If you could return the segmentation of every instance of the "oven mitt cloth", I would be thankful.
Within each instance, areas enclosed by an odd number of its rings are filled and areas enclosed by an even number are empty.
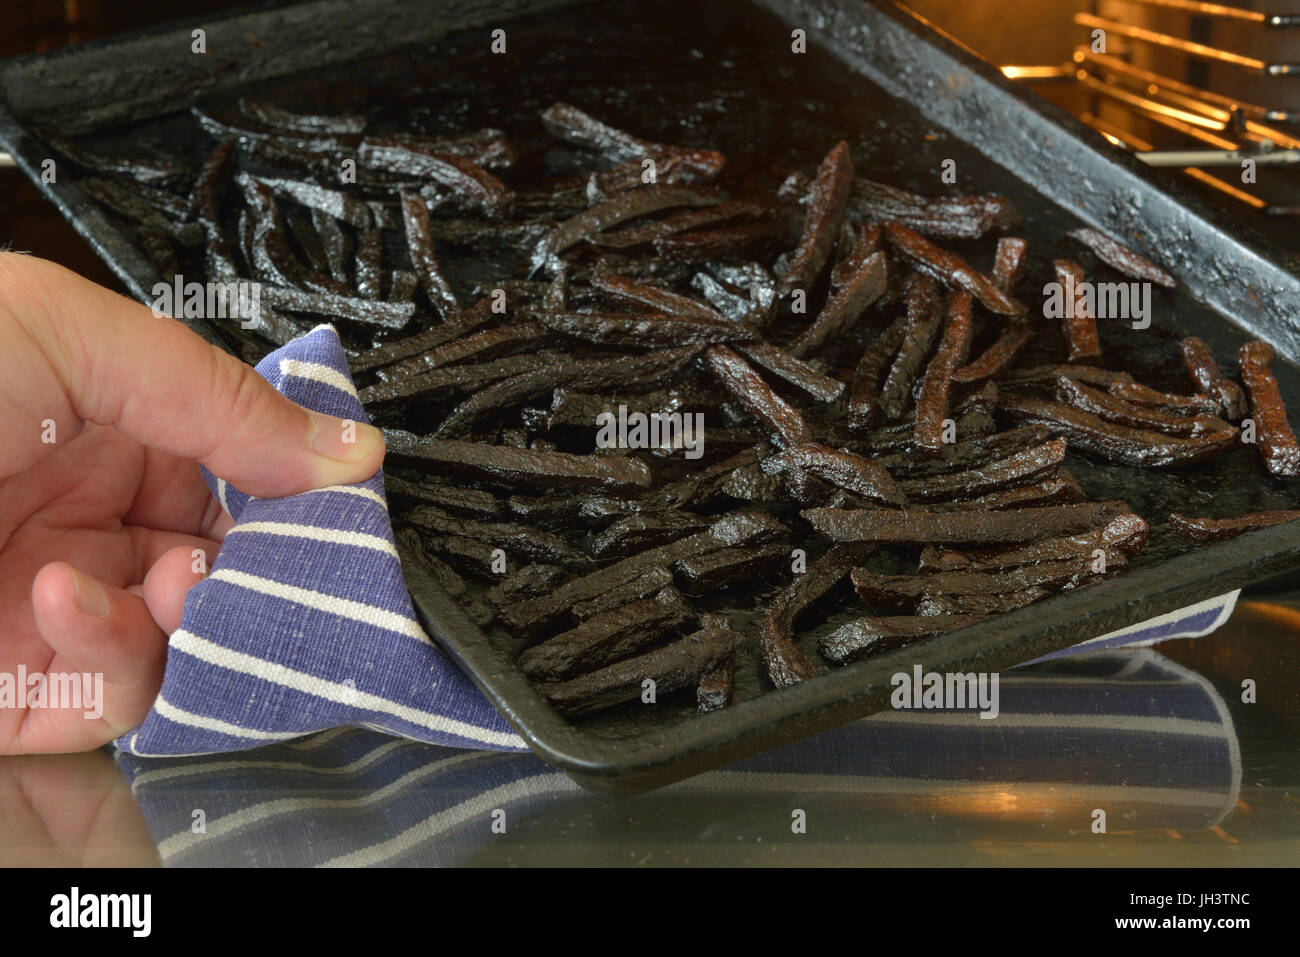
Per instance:
[[[180,627],[170,637],[162,689],[143,723],[116,742],[122,750],[141,755],[177,755],[233,751],[261,746],[340,726],[357,725],[438,744],[462,748],[525,750],[523,742],[457,666],[433,644],[416,619],[395,548],[381,472],[362,484],[329,487],[280,499],[251,498],[204,470],[205,481],[236,524],[228,533],[207,577],[187,593]],[[260,362],[256,370],[283,394],[304,407],[353,421],[367,421],[348,371],[346,356],[334,328],[325,325],[275,351]]]

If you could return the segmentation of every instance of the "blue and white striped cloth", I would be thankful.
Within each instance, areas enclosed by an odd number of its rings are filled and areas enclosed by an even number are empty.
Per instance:
[[[143,756],[175,756],[228,752],[277,743],[327,729],[352,725],[456,748],[520,751],[527,747],[455,664],[434,646],[417,621],[397,557],[381,473],[361,484],[331,487],[281,499],[253,499],[204,470],[205,480],[235,522],[212,566],[211,574],[187,594],[181,626],[170,638],[163,687],[144,723],[115,742],[122,751]],[[302,406],[354,421],[367,421],[348,371],[346,356],[334,328],[325,324],[268,355],[256,368],[277,389]],[[1236,591],[1212,600],[1099,638],[1063,653],[1207,634],[1232,613]]]
[[[399,564],[380,473],[362,484],[330,487],[281,499],[251,498],[205,471],[204,478],[236,524],[227,535],[207,578],[187,594],[180,628],[171,635],[162,689],[144,723],[118,740],[117,747],[139,755],[187,755],[248,749],[340,726],[356,725],[452,747],[526,750],[522,741],[450,659],[437,649],[418,623]],[[256,370],[281,392],[304,407],[359,422],[367,421],[350,377],[342,346],[332,326],[322,326],[265,357]]]

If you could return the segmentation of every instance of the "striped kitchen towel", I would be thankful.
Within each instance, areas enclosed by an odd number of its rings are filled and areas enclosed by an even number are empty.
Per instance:
[[[465,676],[432,642],[418,623],[399,564],[380,473],[362,484],[330,487],[281,499],[251,498],[205,471],[205,480],[235,522],[205,579],[187,594],[180,628],[171,635],[162,689],[144,723],[118,740],[120,749],[143,755],[184,755],[246,749],[344,725],[357,725],[451,747],[525,750],[523,742]],[[298,404],[345,419],[365,421],[338,336],[332,326],[322,326],[265,357],[256,370]]]
[[[397,557],[381,473],[358,485],[331,487],[281,499],[253,499],[204,470],[205,479],[236,524],[228,534],[206,580],[192,588],[185,601],[181,626],[170,638],[162,689],[144,723],[116,741],[120,750],[139,755],[172,756],[234,751],[279,742],[335,727],[355,725],[427,742],[471,749],[525,750],[525,745],[454,663],[434,646],[417,621]],[[334,329],[325,324],[268,355],[256,370],[298,404],[345,419],[367,421],[349,374],[345,353]],[[1227,618],[1238,594],[1234,593],[1095,639],[1104,648],[1208,632]]]

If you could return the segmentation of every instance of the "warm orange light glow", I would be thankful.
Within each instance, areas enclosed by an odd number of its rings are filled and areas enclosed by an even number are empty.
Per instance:
[[[1074,15],[1074,22],[1082,26],[1101,29],[1120,36],[1176,50],[1198,58],[1227,63],[1262,73],[1267,65],[1264,61],[1164,34],[1085,13],[1079,13]]]

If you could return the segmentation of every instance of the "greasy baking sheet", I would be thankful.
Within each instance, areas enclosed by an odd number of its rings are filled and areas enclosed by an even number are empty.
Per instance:
[[[720,148],[732,159],[729,175],[765,177],[774,169],[812,169],[835,139],[847,138],[859,174],[924,193],[937,193],[940,162],[956,159],[961,189],[1009,195],[1026,218],[1013,232],[1030,240],[1030,276],[1049,271],[1052,257],[1078,254],[1059,237],[1082,222],[1103,227],[1164,262],[1185,285],[1174,293],[1156,292],[1154,325],[1144,332],[1102,323],[1106,356],[1152,387],[1181,390],[1177,338],[1199,334],[1222,359],[1249,335],[1276,345],[1278,381],[1298,416],[1300,283],[1291,264],[1272,261],[1194,199],[1154,186],[1150,175],[1048,106],[1028,103],[990,71],[901,12],[850,3],[764,3],[773,13],[746,3],[625,3],[520,13],[528,4],[441,3],[424,19],[407,5],[314,3],[211,24],[209,42],[220,61],[197,65],[173,47],[188,44],[190,26],[0,67],[8,111],[0,115],[0,138],[31,174],[45,153],[29,132],[33,118],[86,136],[85,144],[101,151],[154,152],[196,165],[211,145],[181,108],[193,97],[259,96],[291,109],[364,113],[371,121],[448,133],[487,125],[503,128],[529,162],[545,162],[537,111],[562,98],[652,140]],[[593,787],[643,790],[886,706],[890,675],[918,663],[928,670],[996,670],[1300,565],[1300,527],[1279,527],[1192,553],[1161,524],[1170,510],[1224,516],[1297,504],[1297,488],[1268,480],[1252,450],[1242,449],[1198,468],[1153,473],[1071,456],[1067,464],[1093,500],[1120,498],[1153,523],[1152,540],[1130,574],[775,692],[767,691],[756,654],[739,660],[735,705],[700,716],[690,694],[571,725],[554,713],[513,666],[514,642],[474,626],[414,561],[408,562],[410,588],[429,627],[541,755]],[[141,299],[157,278],[144,258],[68,181],[42,186]],[[502,262],[448,261],[452,281],[464,286],[499,273]],[[1046,361],[1061,354],[1060,335],[1048,322],[1034,347]],[[790,53],[790,30],[806,28],[814,47],[801,57]],[[508,54],[489,53],[488,30],[507,28]],[[991,242],[966,246],[973,261],[987,261]],[[97,80],[80,101],[70,93],[94,71]],[[820,626],[800,638],[809,651],[826,626]],[[438,39],[438,33],[469,22],[473,28]],[[831,37],[839,57],[815,43]]]

